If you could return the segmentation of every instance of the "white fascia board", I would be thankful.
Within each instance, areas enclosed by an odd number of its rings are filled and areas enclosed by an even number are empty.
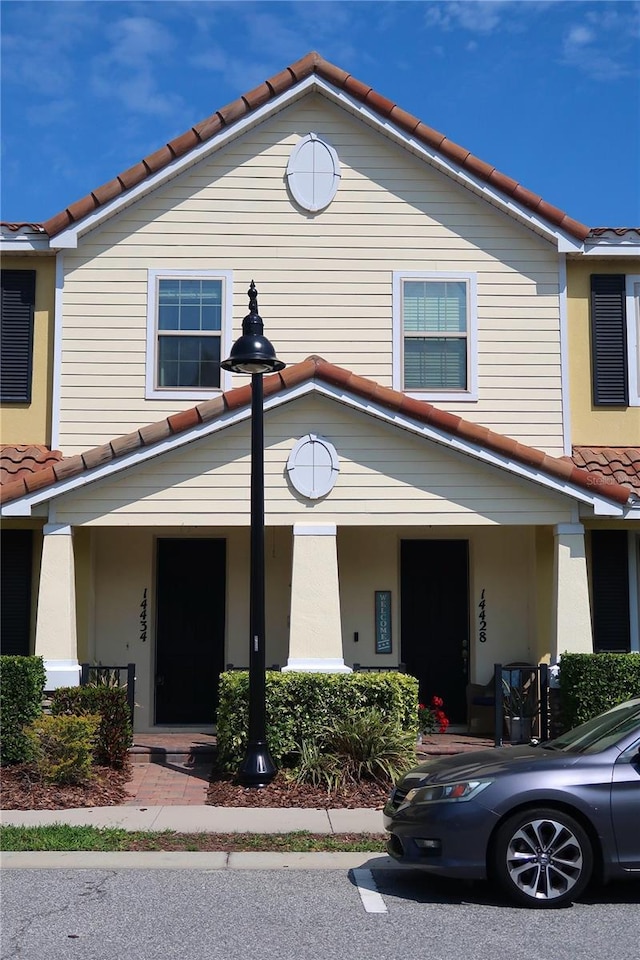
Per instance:
[[[605,257],[628,257],[626,258],[640,257],[640,241],[636,242],[631,241],[626,243],[610,243],[604,242],[590,243],[586,241],[583,252],[585,256],[604,258]]]
[[[43,235],[27,236],[20,239],[14,237],[10,238],[3,236],[0,239],[0,253],[14,253],[45,252],[50,250],[50,242],[48,236]]]
[[[556,227],[552,227],[547,221],[539,217],[532,211],[494,189],[487,183],[407,133],[398,128],[391,120],[384,120],[377,114],[345,92],[334,89],[320,78],[316,78],[316,86],[331,99],[341,104],[372,126],[379,129],[387,137],[408,148],[411,152],[425,160],[431,165],[468,188],[510,216],[515,217],[537,232],[542,234],[565,252],[578,252],[582,250],[583,242]]]
[[[247,130],[304,96],[311,90],[323,93],[327,98],[344,107],[391,139],[404,146],[497,207],[555,243],[564,252],[581,252],[584,244],[562,230],[550,226],[548,222],[514,201],[498,192],[485,182],[402,131],[390,120],[385,120],[345,92],[336,89],[314,74],[247,115],[209,140],[169,164],[120,196],[100,207],[77,223],[60,232],[51,243],[56,248],[75,248],[80,237],[137,200],[243,134]]]
[[[318,393],[325,395],[419,436],[425,437],[445,447],[502,470],[593,507],[595,514],[605,516],[622,516],[625,511],[623,507],[558,478],[553,478],[546,474],[492,451],[428,425],[419,424],[404,415],[389,410],[376,404],[354,396],[337,387],[322,383],[316,383],[315,388]]]
[[[87,486],[92,483],[151,460],[169,451],[175,450],[192,442],[214,434],[232,425],[251,419],[251,406],[224,413],[214,421],[200,424],[188,430],[166,438],[150,447],[143,447],[76,476],[61,481],[43,490],[28,494],[13,502],[2,506],[0,516],[33,516],[35,508],[41,504],[53,501],[59,497]],[[264,412],[293,398],[287,393],[265,398],[264,405]]]
[[[1,516],[31,516],[33,508],[44,502],[50,502],[64,495],[87,486],[92,483],[151,460],[171,450],[175,450],[189,443],[215,433],[226,427],[250,418],[251,406],[223,414],[217,420],[204,424],[200,424],[187,431],[166,438],[148,447],[143,447],[128,454],[123,455],[100,466],[55,484],[43,490],[25,495],[19,499],[2,507]],[[265,411],[269,407],[265,401]]]
[[[456,452],[529,481],[591,507],[596,515],[614,517],[628,516],[633,519],[640,511],[623,507],[564,481],[553,478],[539,471],[426,424],[419,424],[406,416],[356,396],[335,386],[317,381],[308,381],[268,397],[264,401],[264,412],[312,393],[317,393],[418,436],[426,438]],[[147,447],[132,452],[77,476],[62,481],[44,490],[28,494],[2,508],[1,516],[32,516],[33,509],[39,505],[150,460],[251,418],[251,405],[223,414],[214,421],[199,425]]]
[[[314,77],[309,77],[291,90],[285,92],[252,112],[229,127],[223,127],[219,133],[181,157],[175,159],[161,169],[82,219],[59,233],[52,241],[53,245],[62,249],[77,247],[80,238],[120,211],[196,164],[261,122],[283,109],[285,105],[298,99],[306,94],[309,88],[314,86]]]

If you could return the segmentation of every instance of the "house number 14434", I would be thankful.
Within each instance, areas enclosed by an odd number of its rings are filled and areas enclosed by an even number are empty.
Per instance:
[[[139,617],[140,623],[140,640],[145,643],[147,639],[147,629],[148,625],[147,616],[147,588],[144,588],[143,597],[140,606],[140,613]]]

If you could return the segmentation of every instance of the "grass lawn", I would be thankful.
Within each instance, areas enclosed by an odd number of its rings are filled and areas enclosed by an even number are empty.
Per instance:
[[[247,851],[308,852],[384,852],[385,838],[375,834],[337,834],[329,835],[300,832],[284,834],[228,834],[160,832],[144,831],[133,832],[118,828],[77,827],[61,824],[52,826],[30,827],[0,826],[0,851],[160,851],[235,852]]]

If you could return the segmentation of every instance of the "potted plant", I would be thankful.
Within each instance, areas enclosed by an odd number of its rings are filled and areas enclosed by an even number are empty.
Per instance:
[[[503,693],[503,705],[505,722],[509,739],[513,743],[525,743],[531,739],[533,719],[537,711],[537,700],[535,674],[521,669],[504,671],[502,679]]]

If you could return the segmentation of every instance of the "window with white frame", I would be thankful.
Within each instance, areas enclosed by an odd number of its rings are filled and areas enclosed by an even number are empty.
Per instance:
[[[147,396],[156,397],[171,395],[184,399],[196,399],[222,388],[220,362],[227,346],[226,339],[230,309],[231,281],[229,272],[209,272],[149,270],[147,357]]]
[[[626,280],[626,310],[629,382],[629,404],[633,406],[640,406],[640,275],[627,275]]]
[[[394,277],[395,350],[394,367],[396,388],[417,397],[440,399],[476,399],[476,368],[475,345],[476,315],[476,284],[474,274],[396,273]]]

